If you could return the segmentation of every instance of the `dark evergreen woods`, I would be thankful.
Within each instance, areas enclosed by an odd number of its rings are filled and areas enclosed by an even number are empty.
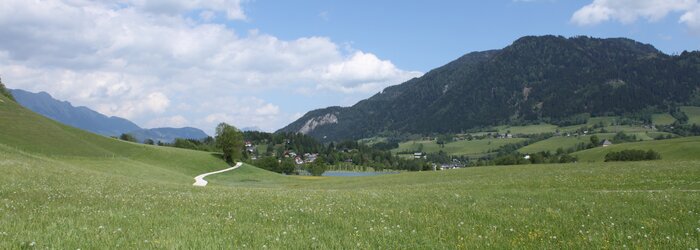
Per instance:
[[[609,115],[631,115],[653,111],[667,112],[680,105],[700,103],[700,52],[684,52],[679,55],[666,55],[650,45],[623,38],[603,39],[584,37],[567,38],[554,36],[523,37],[504,49],[471,53],[417,78],[396,86],[392,86],[377,94],[350,107],[332,107],[311,111],[279,132],[297,132],[308,120],[330,114],[338,117],[338,122],[318,126],[307,134],[323,141],[337,141],[372,137],[382,133],[441,134],[458,133],[480,128],[505,124],[514,125],[544,122],[564,126],[584,123],[587,117]]]

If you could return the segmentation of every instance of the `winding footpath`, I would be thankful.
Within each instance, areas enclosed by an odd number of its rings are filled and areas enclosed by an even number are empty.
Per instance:
[[[233,170],[239,168],[242,164],[242,162],[238,162],[236,165],[230,168],[225,169],[217,171],[207,173],[199,175],[194,178],[196,182],[192,185],[202,187],[206,186],[208,183],[204,178],[210,175],[221,173]]]

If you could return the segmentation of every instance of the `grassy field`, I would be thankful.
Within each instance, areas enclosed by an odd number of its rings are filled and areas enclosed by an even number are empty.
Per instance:
[[[522,153],[534,153],[546,151],[555,152],[559,147],[565,150],[576,146],[581,143],[588,144],[592,135],[586,135],[584,136],[568,136],[570,137],[562,136],[554,137],[531,144],[521,148],[518,151]],[[633,132],[626,134],[636,136],[637,139],[645,141],[654,140],[656,137],[670,135],[669,133],[661,132]],[[607,139],[611,140],[615,135],[615,133],[605,133],[601,134],[595,134],[601,141]]]
[[[592,163],[491,167],[433,172],[419,172],[358,178],[326,177],[291,177],[279,175],[246,165],[236,170],[209,177],[210,185],[204,188],[192,187],[193,175],[226,167],[216,156],[206,153],[138,145],[105,138],[62,126],[6,102],[0,108],[0,249],[147,249],[151,248],[216,249],[300,249],[394,248],[405,249],[517,249],[625,248],[692,249],[700,247],[700,161],[667,161],[628,163]]]
[[[619,144],[603,148],[601,147],[578,152],[574,153],[573,155],[578,157],[581,162],[602,162],[606,154],[610,152],[628,149],[634,149],[647,150],[651,149],[659,152],[664,160],[674,161],[683,160],[700,160],[700,137],[685,137],[681,138],[655,141],[649,141],[629,143]]]
[[[509,139],[494,139],[474,140],[470,141],[466,140],[452,142],[445,144],[445,148],[441,148],[435,141],[411,141],[400,143],[398,148],[391,151],[395,153],[400,152],[419,152],[420,146],[422,144],[422,151],[426,153],[435,153],[441,150],[450,155],[475,156],[479,156],[487,154],[492,150],[495,150],[504,145],[520,142],[526,140],[522,138],[511,138]]]
[[[518,126],[500,126],[495,128],[498,132],[502,134],[507,133],[509,130],[511,134],[532,134],[551,133],[555,132],[558,127],[556,125],[546,124],[536,124],[538,125]]]
[[[689,106],[685,106],[680,108],[682,112],[683,112],[687,115],[689,119],[688,123],[691,124],[700,124],[700,107]]]
[[[546,151],[555,152],[559,148],[566,150],[575,146],[581,143],[587,144],[590,143],[590,136],[557,136],[559,137],[554,137],[531,144],[517,150],[522,153],[534,153]],[[607,133],[609,134],[597,134],[599,140],[609,139],[613,138],[615,134]]]
[[[652,122],[657,125],[668,125],[673,124],[676,120],[674,117],[667,113],[663,113],[665,114],[656,114],[652,115]]]

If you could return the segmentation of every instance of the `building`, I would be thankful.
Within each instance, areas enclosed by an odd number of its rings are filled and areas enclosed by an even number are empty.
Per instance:
[[[602,142],[602,147],[606,147],[612,145],[613,145],[613,143],[606,139]]]
[[[414,159],[419,159],[423,157],[423,153],[421,152],[417,152],[415,153],[414,154]]]

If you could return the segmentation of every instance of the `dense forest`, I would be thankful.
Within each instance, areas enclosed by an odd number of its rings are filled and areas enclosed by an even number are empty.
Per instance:
[[[584,37],[567,38],[555,36],[530,37],[520,38],[505,49],[471,53],[432,71],[419,78],[415,78],[399,85],[389,87],[377,94],[350,107],[332,107],[311,111],[279,132],[304,132],[322,141],[337,141],[366,138],[389,132],[418,134],[447,133],[458,133],[475,129],[505,124],[516,125],[546,122],[564,126],[582,123],[587,116],[628,115],[650,110],[667,111],[675,106],[700,103],[700,52],[684,52],[679,55],[666,55],[650,45],[623,38],[603,39]],[[329,116],[336,118],[318,122]],[[317,126],[309,127],[315,121]]]

